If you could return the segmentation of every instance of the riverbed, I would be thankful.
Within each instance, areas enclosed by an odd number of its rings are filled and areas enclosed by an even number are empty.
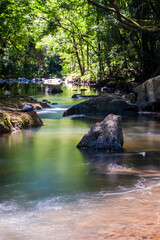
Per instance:
[[[63,112],[70,106],[84,100],[82,99],[71,99],[73,94],[83,92],[78,88],[71,88],[63,87],[64,92],[56,95],[45,95],[41,92],[33,96],[40,100],[46,99],[53,103],[50,108],[41,111],[37,111],[44,123],[44,127],[13,132],[11,135],[0,137],[0,240],[49,240],[100,239],[160,239],[158,232],[160,224],[160,120],[143,116],[122,118],[122,124],[125,142],[124,147],[124,152],[119,154],[89,154],[81,152],[75,147],[82,137],[96,121],[100,121],[102,119],[73,117],[62,117]],[[93,94],[93,90],[87,89],[84,94],[88,95]]]

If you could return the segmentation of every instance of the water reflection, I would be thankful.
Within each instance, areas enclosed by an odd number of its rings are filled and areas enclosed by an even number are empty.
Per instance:
[[[84,157],[85,159],[88,163],[89,164],[102,166],[102,168],[106,165],[111,164],[109,163],[117,164],[121,164],[123,159],[123,155],[122,154],[112,153],[95,153],[94,151],[84,150],[80,150],[80,151]]]
[[[2,163],[1,161],[0,187],[2,195],[0,199],[13,199],[23,206],[35,204],[34,201],[39,201],[46,198],[52,198],[62,196],[63,201],[70,199],[75,200],[80,198],[78,194],[86,194],[97,193],[101,191],[110,192],[110,191],[114,192],[120,186],[132,186],[136,180],[133,174],[122,174],[119,172],[113,171],[113,168],[122,169],[126,168],[127,169],[135,165],[133,157],[129,154],[102,154],[98,155],[82,153],[76,148],[77,143],[90,127],[91,123],[79,120],[75,121],[69,118],[60,119],[45,119],[45,126],[41,128],[16,132],[12,135],[1,139],[1,153]]]

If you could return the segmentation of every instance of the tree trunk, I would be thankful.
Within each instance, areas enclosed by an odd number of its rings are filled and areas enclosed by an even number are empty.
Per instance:
[[[82,39],[80,39],[80,47],[82,59],[82,64],[83,76],[85,72],[86,71],[85,66],[85,59],[83,50]]]
[[[147,33],[142,33],[141,40],[141,50],[142,66],[142,70],[145,75],[151,76],[155,71],[157,67],[156,59],[155,54],[155,42],[153,42],[153,37],[155,37]]]
[[[98,49],[98,53],[99,67],[99,75],[101,81],[102,79],[103,71],[104,69],[102,61],[102,53],[101,48],[100,35],[99,28],[97,32],[97,37]],[[99,27],[99,17],[98,8],[97,11],[97,24]]]
[[[83,65],[82,67],[81,60],[80,59],[78,50],[77,46],[74,35],[73,38],[73,47],[75,50],[76,55],[79,67],[81,74],[82,77],[84,74]]]

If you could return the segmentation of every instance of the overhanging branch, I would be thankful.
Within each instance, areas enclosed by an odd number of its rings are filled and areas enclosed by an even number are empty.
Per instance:
[[[156,25],[152,25],[148,26],[149,25],[143,26],[141,26],[137,21],[139,20],[134,20],[128,17],[120,12],[117,5],[115,3],[113,8],[106,6],[100,3],[98,3],[93,0],[87,0],[89,4],[93,4],[92,5],[102,9],[106,11],[106,12],[110,12],[115,14],[118,21],[122,23],[123,25],[128,26],[141,31],[151,33],[160,33],[160,24]]]

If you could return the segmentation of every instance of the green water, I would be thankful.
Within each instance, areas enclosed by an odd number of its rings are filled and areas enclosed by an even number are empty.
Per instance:
[[[89,129],[96,120],[76,118],[62,117],[63,111],[70,106],[85,100],[72,99],[71,96],[75,93],[72,88],[63,87],[64,91],[62,94],[52,95],[45,95],[41,93],[33,96],[40,100],[45,99],[58,104],[38,112],[44,123],[44,126],[40,128],[17,131],[9,135],[0,137],[0,230],[0,240],[7,240],[14,239],[19,240],[28,238],[37,240],[44,239],[73,239],[70,232],[72,227],[66,224],[66,219],[70,218],[72,223],[77,220],[74,213],[78,211],[80,215],[88,212],[94,212],[95,204],[100,205],[102,200],[136,191],[142,178],[144,170],[150,171],[151,170],[160,171],[160,165],[159,145],[160,141],[160,122],[140,117],[136,119],[123,120],[123,128],[125,140],[124,153],[120,154],[84,154],[75,147],[82,137]],[[43,224],[47,220],[47,227],[44,231],[45,237],[33,231],[36,223],[36,232]],[[61,226],[66,228],[66,238],[58,236]],[[93,91],[88,89],[86,95],[93,94]],[[52,230],[56,237],[51,238]],[[140,172],[138,174],[129,170],[135,170]],[[55,226],[55,232],[51,229]],[[33,232],[29,232],[28,226]]]

